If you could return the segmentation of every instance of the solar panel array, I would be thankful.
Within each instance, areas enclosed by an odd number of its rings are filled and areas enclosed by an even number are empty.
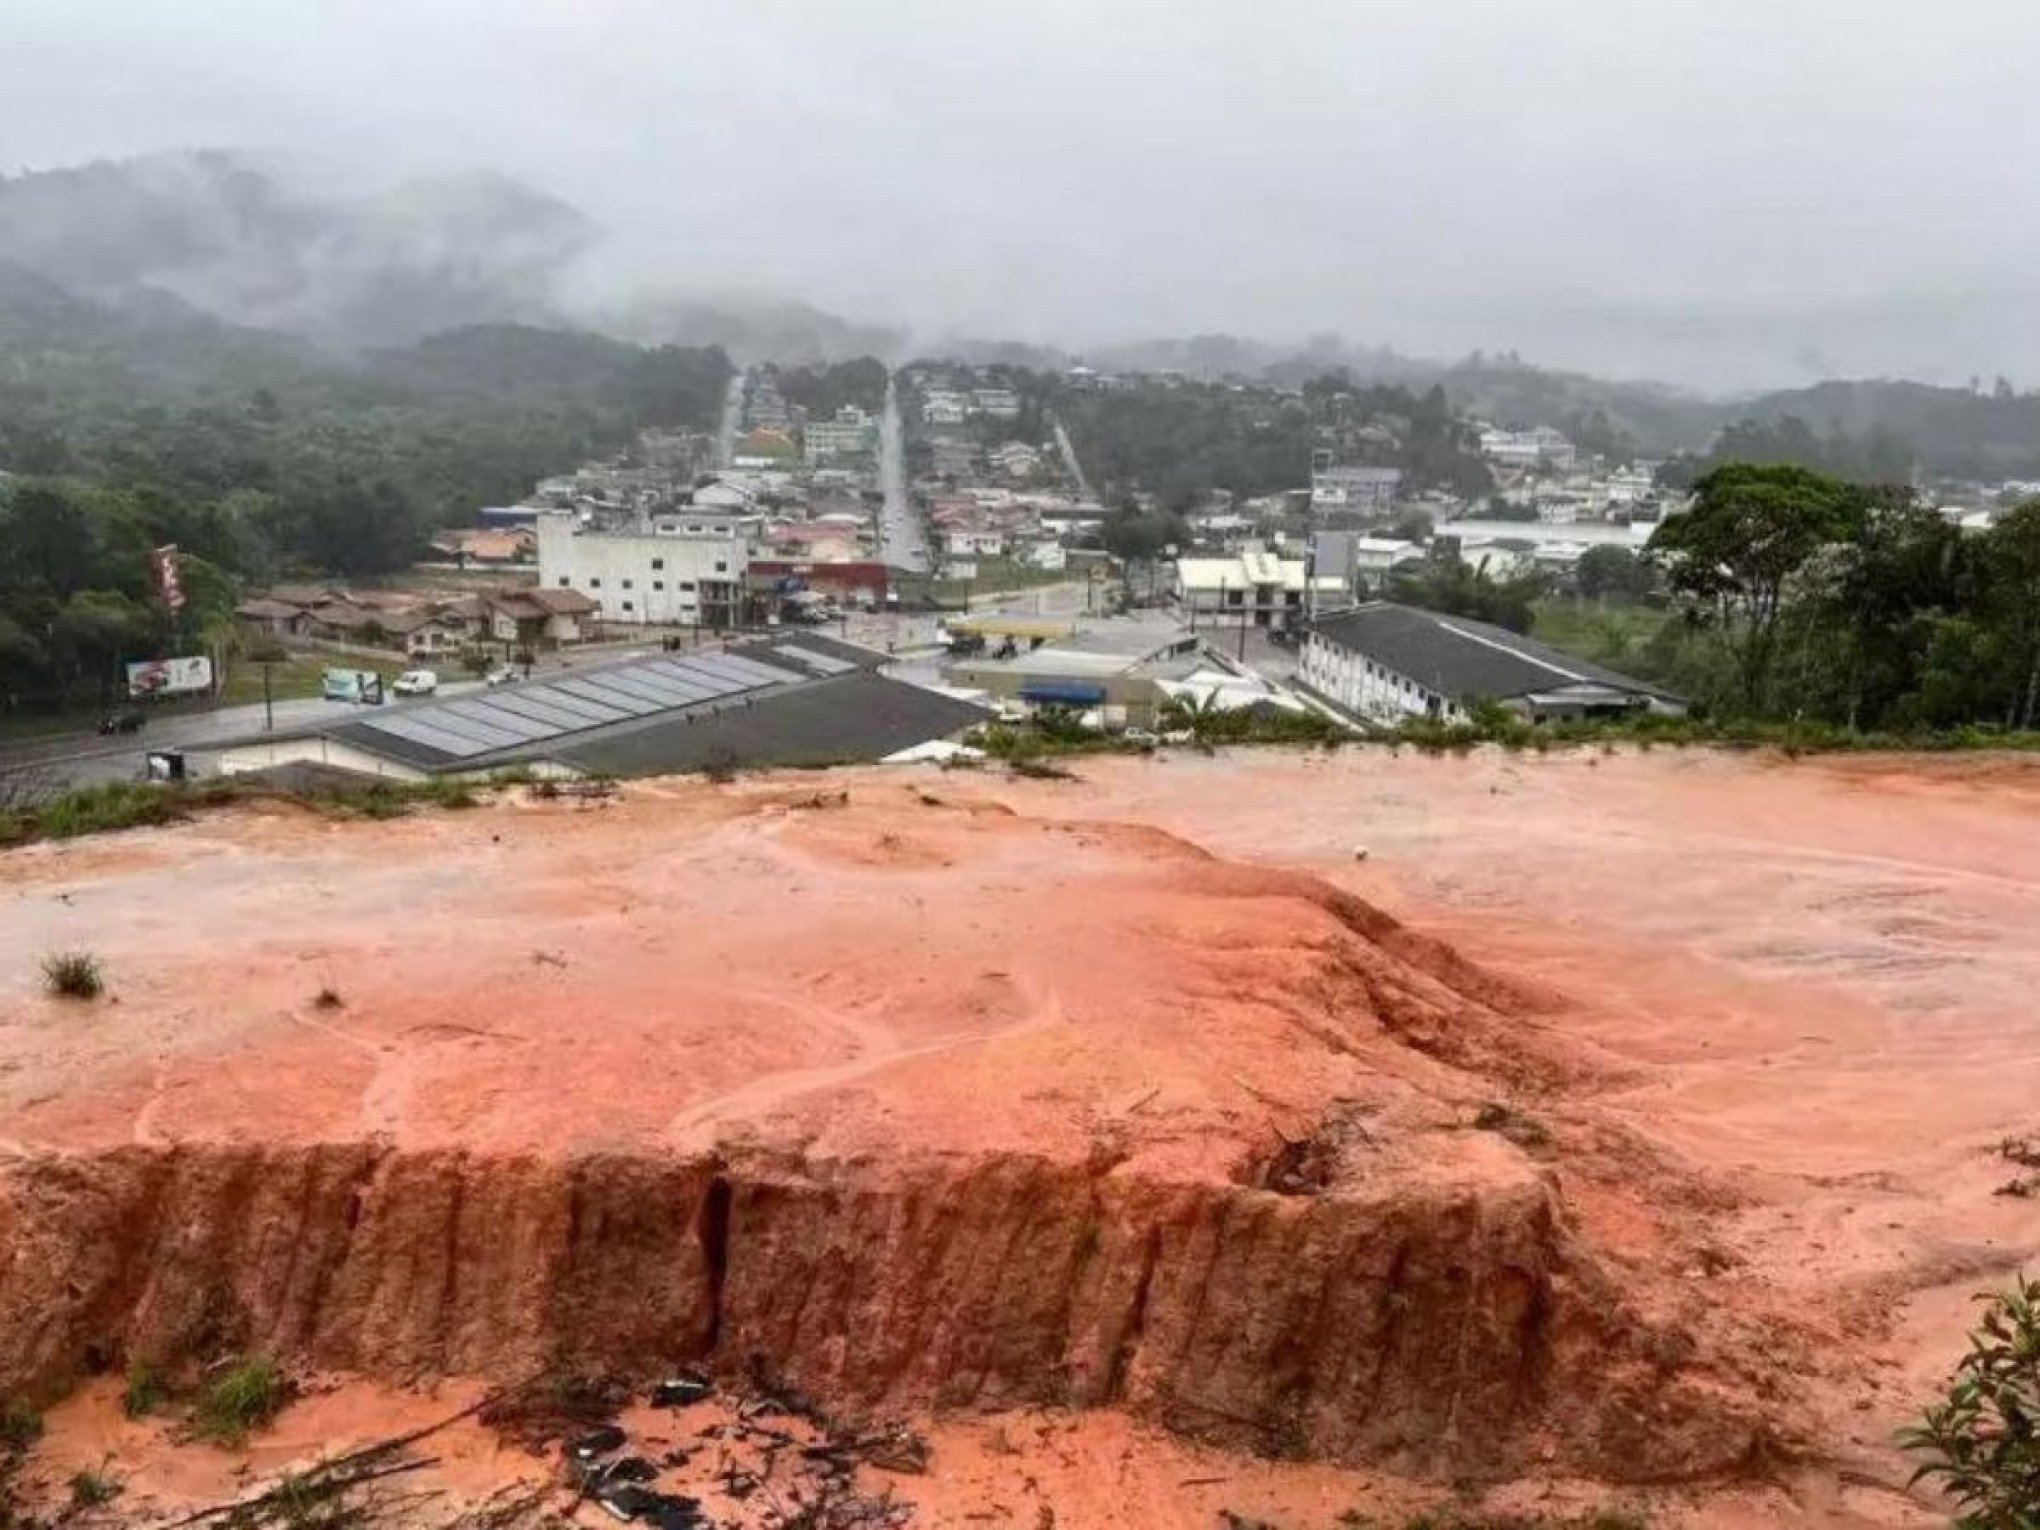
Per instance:
[[[455,758],[468,758],[542,743],[565,735],[666,712],[718,703],[776,686],[799,683],[799,676],[734,653],[717,653],[661,658],[389,712],[363,719],[362,725]]]

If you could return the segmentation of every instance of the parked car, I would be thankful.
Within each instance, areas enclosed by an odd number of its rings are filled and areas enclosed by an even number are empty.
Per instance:
[[[516,679],[516,672],[507,665],[498,665],[488,670],[484,676],[485,685],[491,687],[507,684]]]
[[[107,715],[99,722],[97,731],[102,735],[129,734],[141,731],[146,721],[146,714],[140,708],[125,708]]]
[[[438,678],[435,671],[421,669],[403,672],[392,685],[394,693],[401,696],[416,696],[433,694],[437,690]]]
[[[1161,742],[1160,736],[1150,730],[1138,727],[1127,727],[1120,735],[1121,740],[1130,745],[1146,748],[1153,748]]]

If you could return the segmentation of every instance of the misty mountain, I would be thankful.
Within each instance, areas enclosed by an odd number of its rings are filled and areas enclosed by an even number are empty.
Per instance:
[[[123,305],[170,299],[236,324],[283,330],[345,347],[398,343],[464,324],[557,318],[551,294],[558,275],[597,238],[596,226],[574,208],[498,176],[478,175],[410,181],[367,195],[318,194],[243,155],[212,151],[167,154],[0,179],[0,260],[44,277],[77,295]]]
[[[799,301],[731,297],[712,300],[671,296],[640,296],[623,304],[594,312],[585,320],[605,332],[640,343],[719,347],[743,364],[770,361],[791,365],[830,363],[871,356],[897,357],[907,342],[904,332],[882,326],[857,324]]]

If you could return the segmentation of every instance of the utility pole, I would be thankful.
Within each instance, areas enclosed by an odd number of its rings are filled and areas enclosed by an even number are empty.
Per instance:
[[[266,657],[261,664],[263,679],[263,696],[265,712],[265,732],[273,732],[273,704],[271,679],[272,673],[272,664]]]

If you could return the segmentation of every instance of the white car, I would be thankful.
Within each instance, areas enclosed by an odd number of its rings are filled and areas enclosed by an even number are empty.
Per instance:
[[[394,683],[392,689],[397,696],[419,696],[433,694],[437,690],[438,678],[434,671],[421,669],[403,672]]]

